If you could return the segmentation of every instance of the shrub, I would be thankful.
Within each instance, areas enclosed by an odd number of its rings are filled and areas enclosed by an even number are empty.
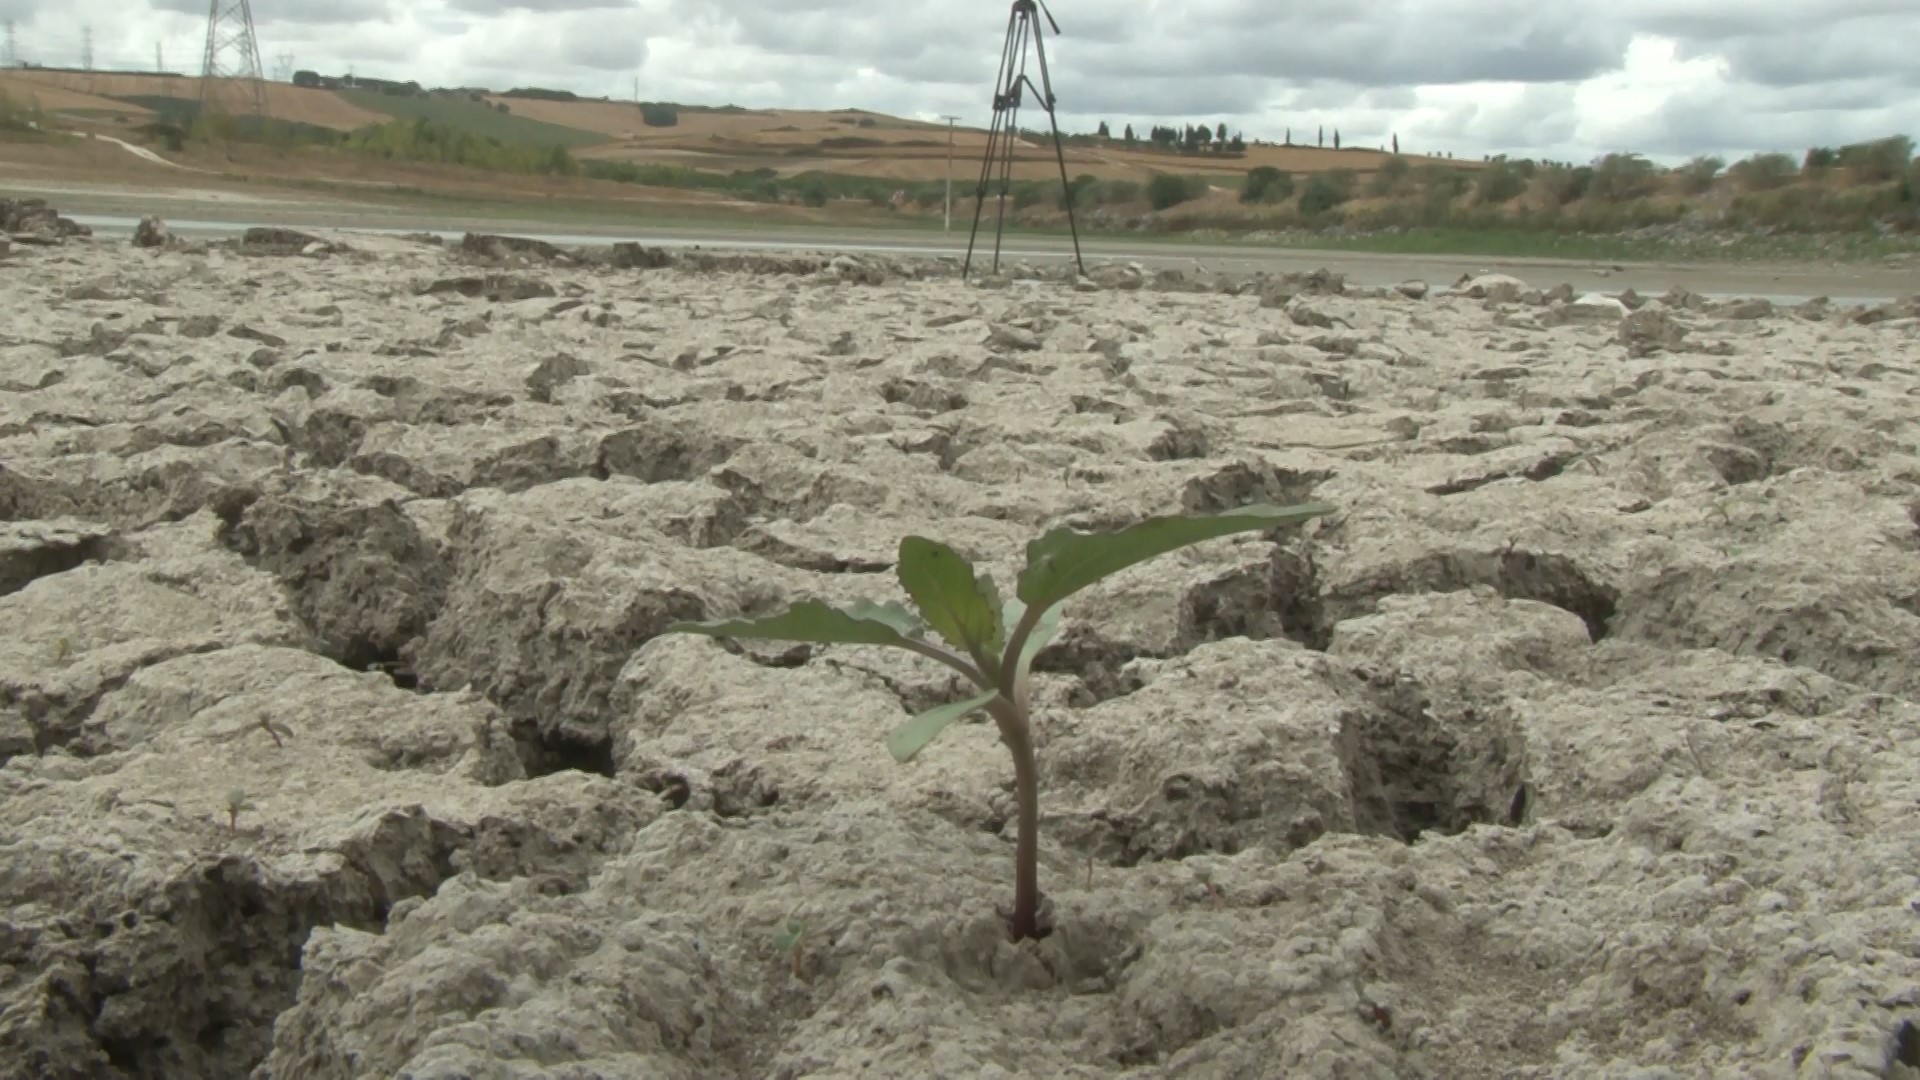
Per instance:
[[[1299,198],[1299,204],[1302,214],[1312,217],[1323,215],[1344,203],[1350,198],[1350,185],[1338,174],[1351,173],[1347,170],[1334,170],[1329,172],[1314,174],[1307,179]]]
[[[1169,174],[1156,174],[1148,183],[1146,193],[1150,204],[1155,211],[1166,210],[1197,197],[1195,185],[1185,178]]]
[[[1389,196],[1402,191],[1406,186],[1411,173],[1411,166],[1405,157],[1395,154],[1388,157],[1372,175],[1368,187],[1369,194],[1376,196]]]
[[[1783,153],[1762,153],[1736,163],[1727,170],[1728,177],[1742,189],[1751,192],[1769,191],[1784,186],[1792,180],[1798,170],[1794,159]]]
[[[651,127],[673,127],[678,125],[678,109],[671,105],[651,102],[640,105],[644,124]]]
[[[1655,187],[1655,170],[1652,163],[1636,154],[1612,153],[1602,157],[1590,171],[1591,182],[1586,193],[1594,198],[1617,202],[1624,202],[1651,194]]]
[[[1904,177],[1914,159],[1914,141],[1907,136],[1899,135],[1875,141],[1844,146],[1839,151],[1837,156],[1838,164],[1847,169],[1855,181],[1861,183],[1885,183],[1897,181]]]
[[[1710,190],[1725,165],[1723,158],[1710,156],[1700,156],[1694,158],[1681,167],[1678,172],[1682,193],[1689,195],[1700,195]]]
[[[1270,166],[1261,166],[1249,171],[1240,194],[1240,202],[1245,203],[1276,203],[1285,202],[1293,196],[1295,189],[1294,179],[1292,175]]]
[[[1523,194],[1527,190],[1528,180],[1518,169],[1502,161],[1482,171],[1473,181],[1474,202],[1481,205],[1494,206],[1506,204]]]

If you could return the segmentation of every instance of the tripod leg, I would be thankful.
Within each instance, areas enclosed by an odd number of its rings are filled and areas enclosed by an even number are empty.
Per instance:
[[[969,272],[994,161],[995,151],[1004,116],[1004,106],[1009,88],[1009,76],[1013,65],[1017,10],[1009,16],[1006,39],[1003,43],[1002,60],[996,78],[993,102],[993,115],[983,156],[980,176],[976,189],[976,207],[962,276],[964,281]]]
[[[1073,191],[1067,176],[1067,171],[1064,160],[1064,151],[1055,111],[1055,99],[1053,95],[1042,35],[1036,32],[1034,38],[1042,81],[1043,102],[1050,119],[1063,188],[1063,199],[1068,215],[1076,262],[1080,272],[1084,276],[1086,271],[1079,244],[1073,202]]]
[[[1021,85],[1027,82],[1025,74],[1025,47],[1027,34],[1033,29],[1030,12],[1017,5],[1015,9],[1016,35],[1012,54],[1019,56],[1019,71],[1011,74],[1008,84],[1008,116],[1006,124],[995,240],[993,268],[997,274],[1006,218],[1006,206],[1011,184],[1011,176],[1019,142],[1018,114],[1021,103]]]

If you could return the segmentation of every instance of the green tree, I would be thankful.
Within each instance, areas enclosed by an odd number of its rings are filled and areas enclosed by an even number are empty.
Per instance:
[[[1108,123],[1103,120],[1098,125],[1096,133],[1098,138],[1105,139],[1111,138],[1110,129]]]

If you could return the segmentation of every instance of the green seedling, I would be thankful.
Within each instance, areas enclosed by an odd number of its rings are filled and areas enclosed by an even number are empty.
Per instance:
[[[229,833],[237,833],[237,819],[240,813],[255,808],[248,800],[246,793],[243,788],[234,788],[228,793],[227,802],[229,817]]]
[[[896,570],[901,585],[920,610],[917,615],[899,603],[860,602],[840,609],[816,600],[798,602],[781,614],[760,618],[674,623],[665,632],[823,644],[852,644],[901,648],[940,663],[963,676],[978,693],[913,716],[887,736],[887,747],[897,761],[906,763],[949,727],[980,711],[991,717],[1014,762],[1017,820],[1014,906],[1009,919],[1014,941],[1041,937],[1037,875],[1038,779],[1029,705],[1029,670],[1034,658],[1058,630],[1061,604],[1075,594],[1120,571],[1160,555],[1207,540],[1298,523],[1333,511],[1330,505],[1313,503],[1287,507],[1252,505],[1214,515],[1181,515],[1151,518],[1113,533],[1089,534],[1058,527],[1029,543],[1014,597],[1003,600],[990,576],[977,574],[971,562],[943,543],[913,535],[901,540]],[[929,638],[935,631],[947,644]]]
[[[803,979],[803,952],[801,947],[808,928],[807,920],[790,916],[785,922],[783,931],[776,935],[774,943],[777,949],[790,954],[793,976],[797,979]]]

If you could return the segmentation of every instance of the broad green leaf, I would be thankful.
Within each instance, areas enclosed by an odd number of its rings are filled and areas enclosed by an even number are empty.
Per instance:
[[[923,537],[907,536],[899,545],[898,577],[928,624],[962,653],[992,659],[999,651],[1004,639],[999,598],[990,578],[977,577],[973,565],[949,546]]]
[[[782,951],[789,951],[795,947],[803,937],[808,925],[804,919],[791,918],[786,921],[783,931],[775,935],[774,941],[776,948]]]
[[[896,728],[888,737],[887,743],[890,753],[901,763],[907,762],[948,727],[970,714],[984,708],[996,699],[998,692],[988,692],[975,697],[939,706],[921,713]]]
[[[1061,614],[1061,607],[1057,604],[1043,612],[1023,646],[1021,654],[1017,659],[1016,671],[1024,675],[1029,669],[1038,652],[1050,643],[1059,630]],[[1005,604],[1004,622],[1009,627],[1017,627],[1025,615],[1026,605],[1017,598],[1009,598]]]
[[[677,622],[667,627],[663,633],[687,633],[718,637],[753,638],[827,644],[838,643],[904,647],[908,639],[918,636],[920,625],[911,612],[898,603],[880,604],[860,602],[843,609],[812,600],[795,603],[782,614],[755,619],[731,619],[703,622]]]
[[[1192,544],[1241,532],[1258,531],[1310,519],[1333,511],[1333,507],[1321,502],[1286,507],[1251,505],[1215,515],[1180,515],[1151,518],[1114,533],[1087,534],[1060,527],[1027,544],[1027,565],[1018,579],[1017,597],[1029,606],[1053,607],[1079,591],[1119,571],[1152,558]]]

